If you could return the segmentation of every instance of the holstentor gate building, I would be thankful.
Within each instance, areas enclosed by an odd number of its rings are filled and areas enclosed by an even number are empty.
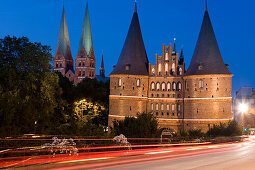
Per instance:
[[[187,71],[185,69],[185,65],[183,51],[179,54],[176,50],[175,44],[163,45],[162,50],[162,56],[156,55],[156,62],[153,66],[148,60],[143,40],[138,17],[136,5],[127,36],[122,50],[117,63],[114,67],[110,75],[109,117],[109,126],[112,125],[113,120],[120,120],[125,118],[125,116],[135,116],[139,113],[145,112],[153,114],[157,117],[161,128],[169,128],[177,131],[181,129],[201,129],[206,132],[213,124],[225,123],[232,120],[232,113],[231,109],[232,101],[231,93],[232,87],[232,75],[228,69],[228,65],[224,64],[209,16],[207,6],[206,7],[201,28],[192,59]]]

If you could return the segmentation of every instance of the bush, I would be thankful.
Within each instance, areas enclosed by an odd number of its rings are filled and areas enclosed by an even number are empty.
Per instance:
[[[113,123],[113,127],[111,127],[111,133],[115,136],[122,134],[129,138],[139,138],[156,137],[160,137],[160,131],[158,128],[158,122],[156,118],[156,117],[149,113],[144,113],[140,114],[137,114],[137,118],[133,117],[125,117],[125,119],[124,120],[114,121]]]
[[[227,124],[220,123],[219,125],[214,125],[213,128],[210,129],[207,133],[207,135],[215,137],[220,136],[238,136],[242,134],[242,130],[238,125],[238,123],[234,120],[232,121],[231,121]]]

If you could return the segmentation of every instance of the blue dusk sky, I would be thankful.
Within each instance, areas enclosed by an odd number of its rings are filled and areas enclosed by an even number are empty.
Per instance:
[[[112,66],[116,64],[126,37],[133,13],[135,0],[32,0],[0,0],[0,39],[8,35],[15,36],[25,36],[34,42],[40,42],[44,45],[49,45],[52,49],[52,55],[55,55],[57,41],[63,5],[63,2],[65,7],[70,40],[73,58],[75,59],[78,51],[79,42],[85,11],[86,4],[88,1],[92,31],[93,44],[96,57],[96,67],[98,75],[100,66],[102,51],[104,55],[105,67],[107,76],[112,70]],[[205,6],[204,0],[138,0],[138,13],[145,45],[150,63],[155,64],[155,53],[162,54],[162,43],[167,44],[172,43],[175,36],[178,53],[183,47],[185,56],[186,68],[187,69],[191,60],[202,22]],[[241,1],[237,0],[208,0],[208,10],[214,29],[224,62],[230,65],[230,71],[234,74],[233,81],[233,90],[238,90],[241,86],[255,87],[255,79],[254,72],[255,56],[254,52],[255,44],[255,0],[249,0]]]

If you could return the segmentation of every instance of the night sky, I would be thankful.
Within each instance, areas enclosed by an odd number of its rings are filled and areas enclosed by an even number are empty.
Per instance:
[[[145,45],[150,63],[155,64],[155,53],[162,54],[162,43],[168,44],[173,42],[175,36],[178,53],[183,46],[187,70],[193,53],[200,29],[203,17],[205,5],[204,0],[138,0],[138,13]],[[255,0],[249,0],[241,1],[239,0],[208,0],[208,10],[214,29],[224,62],[230,65],[230,71],[234,74],[233,81],[233,90],[238,90],[241,86],[255,87],[254,65],[255,61],[255,56],[254,52],[255,44]],[[97,75],[99,72],[102,52],[103,52],[106,72],[107,76],[112,70],[112,66],[116,64],[122,48],[131,20],[134,8],[134,0],[64,0],[64,4],[65,8],[73,58],[75,60],[78,50],[79,42],[85,11],[86,3],[89,3],[90,20],[91,22],[93,43],[96,59]],[[63,0],[0,0],[0,39],[8,35],[25,36],[34,42],[40,42],[44,45],[49,45],[52,49],[53,57],[55,53],[63,5]]]

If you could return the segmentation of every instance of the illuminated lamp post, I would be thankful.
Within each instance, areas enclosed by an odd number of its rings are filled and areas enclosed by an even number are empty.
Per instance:
[[[238,109],[241,113],[241,119],[242,129],[242,133],[243,135],[244,127],[244,114],[248,112],[248,104],[242,103],[240,105],[239,103]]]

